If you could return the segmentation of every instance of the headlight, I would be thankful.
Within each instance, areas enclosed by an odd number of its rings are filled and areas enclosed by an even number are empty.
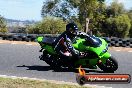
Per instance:
[[[101,52],[106,53],[107,51],[107,49],[105,49]]]
[[[108,44],[106,44],[106,49],[105,49],[101,52],[106,53],[108,49]]]

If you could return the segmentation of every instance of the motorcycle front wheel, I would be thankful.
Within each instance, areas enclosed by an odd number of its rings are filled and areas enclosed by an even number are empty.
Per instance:
[[[98,67],[105,72],[113,72],[117,70],[118,68],[118,63],[116,59],[112,56],[108,59],[107,59],[105,64],[102,63],[98,64]]]

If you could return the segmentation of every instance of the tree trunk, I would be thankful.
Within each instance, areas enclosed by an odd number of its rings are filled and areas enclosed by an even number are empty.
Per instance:
[[[88,33],[89,31],[89,27],[88,29],[89,23],[89,18],[86,18],[85,30],[84,32]]]

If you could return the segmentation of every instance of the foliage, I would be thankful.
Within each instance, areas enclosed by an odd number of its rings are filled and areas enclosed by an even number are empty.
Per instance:
[[[115,0],[115,1],[111,3],[111,5],[107,7],[106,12],[107,10],[107,16],[109,17],[113,17],[117,16],[126,12],[126,10],[124,8],[123,4],[118,2]]]
[[[128,15],[130,19],[131,23],[131,27],[129,32],[129,36],[132,37],[132,7],[128,13]]]
[[[39,22],[33,25],[27,26],[27,32],[31,34],[40,34],[41,32],[41,22]]]
[[[89,29],[93,32],[94,36],[95,35],[101,36],[102,35],[101,31],[102,33],[102,27],[104,22],[106,18],[106,6],[103,1],[95,0],[84,0],[86,1],[82,2],[82,5],[81,3],[79,7],[80,11],[79,9],[79,15],[80,23],[83,25],[85,25],[85,19],[88,18],[90,19]]]
[[[64,19],[67,19],[67,21],[70,21],[70,19],[74,20],[73,16],[74,17],[76,16],[77,19],[80,19],[76,22],[82,25],[81,26],[80,28],[83,29],[81,28],[85,29],[85,18],[89,18],[93,21],[92,24],[90,24],[89,28],[92,29],[96,30],[97,32],[97,29],[101,29],[102,28],[98,28],[96,27],[101,27],[101,24],[104,19],[105,18],[104,13],[105,6],[103,2],[105,1],[103,0],[64,0],[66,1],[58,0],[46,0],[48,1],[44,2],[42,9],[42,13],[41,11],[43,17],[47,16],[48,15],[54,16],[56,17],[60,17]],[[74,15],[74,14],[78,14],[78,16]],[[75,13],[73,14],[72,14],[70,13]],[[77,11],[75,12],[72,11]]]
[[[28,27],[28,32],[31,33],[42,34],[46,34],[47,32],[47,34],[51,33],[54,34],[61,33],[66,30],[65,29],[66,24],[62,19],[58,18],[51,17],[47,17],[45,18],[40,22],[32,26]]]
[[[48,0],[44,2],[42,10],[42,17],[50,16],[59,17],[63,19],[64,22],[65,20],[64,19],[67,19],[67,21],[72,21],[70,19],[74,20],[74,22],[78,24],[81,30],[85,29],[86,18],[89,18],[90,20],[89,29],[92,30],[93,34],[95,35],[102,36],[106,36],[123,37],[132,36],[132,19],[131,15],[132,16],[131,12],[126,13],[128,12],[126,11],[122,3],[120,3],[116,0],[112,2],[109,6],[106,6],[105,1],[106,0],[64,0],[66,1],[60,0]],[[47,32],[45,33],[49,33],[47,29]],[[47,24],[42,24],[45,25]],[[46,28],[48,29],[50,28]],[[45,31],[44,29],[43,31]]]
[[[0,16],[0,31],[1,33],[5,33],[8,32],[6,25],[5,19],[4,18]]]
[[[12,27],[13,30],[10,32],[15,33],[27,33],[26,27],[16,26]]]
[[[122,38],[127,37],[128,34],[130,29],[131,23],[130,25],[130,20],[128,16],[129,15],[123,14],[122,15],[114,17],[107,18],[105,23],[106,29],[104,31],[107,33],[105,34],[109,36],[120,37],[124,37]]]
[[[70,18],[70,17],[75,15],[76,14],[72,14],[74,10],[73,8],[74,8],[70,3],[69,4],[67,0],[63,1],[65,0],[46,0],[43,4],[41,12],[42,17],[51,16],[60,17],[64,19],[64,20],[68,18],[69,20]]]
[[[104,33],[105,33],[105,37],[106,36],[112,37],[110,36],[117,37],[121,37],[125,38],[123,37],[128,37],[130,28],[131,26],[130,22],[130,18],[128,17],[129,15],[127,14],[127,10],[125,10],[123,4],[118,2],[115,0],[115,1],[111,3],[111,5],[107,7],[106,12],[106,18],[102,28]]]

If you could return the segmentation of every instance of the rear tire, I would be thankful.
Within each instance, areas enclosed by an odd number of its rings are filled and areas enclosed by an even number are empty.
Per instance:
[[[41,59],[47,63],[47,64],[51,66],[52,69],[56,69],[61,67],[61,65],[60,65],[58,60],[53,56],[49,54],[45,51],[43,51],[43,59]]]
[[[117,60],[113,57],[109,57],[111,58],[107,59],[105,64],[98,64],[99,68],[105,72],[113,72],[117,70],[118,68],[118,64]]]

